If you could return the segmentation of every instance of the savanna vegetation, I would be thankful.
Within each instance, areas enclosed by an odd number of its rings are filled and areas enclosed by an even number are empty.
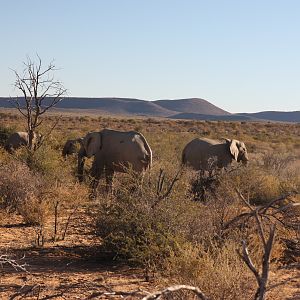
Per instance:
[[[86,116],[74,113],[60,117],[55,114],[42,117],[44,121],[40,127],[40,133],[47,132],[57,123],[55,128],[31,158],[28,166],[28,151],[23,148],[10,155],[0,146],[0,200],[3,217],[1,226],[6,226],[5,221],[17,215],[31,230],[22,243],[0,245],[1,251],[16,259],[24,252],[29,261],[32,249],[37,252],[66,247],[71,251],[80,246],[81,240],[72,241],[71,236],[83,224],[93,238],[89,242],[82,241],[85,247],[81,249],[80,256],[83,260],[88,257],[100,268],[103,263],[113,262],[135,270],[148,284],[143,290],[152,291],[176,284],[196,286],[210,299],[258,299],[259,276],[263,276],[267,247],[271,245],[268,289],[265,299],[295,299],[299,294],[295,287],[290,290],[284,289],[294,279],[281,275],[287,282],[284,286],[279,276],[292,268],[299,270],[300,207],[296,205],[300,200],[300,124],[200,121],[172,120],[142,117],[138,118],[101,116],[92,115]],[[76,178],[76,155],[64,159],[61,154],[66,139],[81,137],[89,131],[96,131],[105,128],[140,131],[146,137],[153,151],[153,167],[146,175],[141,188],[132,174],[116,174],[113,194],[106,194],[103,179],[96,199],[90,199],[88,163],[86,167],[86,180],[80,185]],[[181,152],[186,143],[198,136],[221,139],[227,137],[244,141],[247,147],[250,161],[248,166],[235,165],[227,172],[211,172],[197,174],[190,169],[180,168]],[[9,133],[24,130],[23,118],[13,112],[1,111],[0,116],[0,144],[3,145]],[[102,299],[113,297],[113,294],[96,293],[91,283],[87,289],[76,292],[80,299]],[[30,291],[27,296],[44,297],[57,294],[58,290],[47,288],[46,284],[39,284],[39,291]],[[191,292],[178,291],[165,299],[195,299]],[[126,296],[139,299],[148,294],[139,289],[137,294],[114,294],[114,297]],[[67,299],[73,299],[68,292],[68,280],[63,278],[64,287],[58,291]],[[250,270],[249,257],[258,274]],[[9,267],[0,270],[4,278]],[[11,288],[11,295],[20,291]],[[62,279],[55,285],[62,287]],[[27,268],[30,273],[30,261]],[[54,260],[50,263],[60,263]]]

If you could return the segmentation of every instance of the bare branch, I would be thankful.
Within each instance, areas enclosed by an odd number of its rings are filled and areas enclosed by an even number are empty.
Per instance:
[[[235,217],[226,223],[224,224],[222,229],[225,230],[227,229],[232,225],[240,220],[240,219],[245,218],[249,218],[254,215],[253,214],[252,212],[245,212],[247,213],[243,213]]]
[[[255,210],[245,198],[240,191],[236,188],[235,190],[238,195],[240,198],[247,206],[252,212]]]
[[[266,205],[262,212],[262,213],[266,213],[267,210],[276,204],[293,196],[299,195],[300,193],[300,192],[294,191],[292,192],[291,192],[273,200],[268,203],[268,205]]]
[[[275,225],[273,225],[270,231],[269,237],[267,242],[264,248],[264,252],[262,266],[262,271],[260,287],[260,295],[261,299],[263,299],[263,295],[266,291],[266,287],[268,279],[269,271],[270,258],[274,240],[275,234]]]
[[[11,266],[16,270],[21,270],[25,272],[27,272],[26,268],[27,264],[26,263],[22,264],[18,261],[14,259],[12,259],[9,255],[5,254],[1,254],[3,255],[0,255],[0,265],[3,266],[5,264],[7,264]],[[20,259],[20,260],[24,259],[24,256]]]
[[[276,214],[281,213],[293,207],[296,207],[300,205],[300,203],[291,202],[283,206],[279,207],[275,207],[274,205],[279,203],[290,198],[299,194],[300,194],[300,193],[295,191],[282,196],[275,199],[265,204],[254,209],[245,198],[241,193],[240,191],[236,190],[237,193],[241,200],[249,207],[250,211],[251,212],[245,212],[235,217],[227,222],[223,225],[223,229],[225,230],[242,219],[246,218],[255,217],[256,221],[260,224],[259,216],[263,218],[267,218],[271,217],[273,218],[280,223],[283,223],[276,216]],[[267,213],[271,208],[276,211],[269,214]],[[261,232],[261,234],[263,234],[263,230],[259,228]]]
[[[236,217],[232,220],[226,224],[228,229],[229,224],[231,224],[242,218],[242,216],[254,217],[256,221],[258,229],[258,233],[261,239],[263,246],[263,253],[261,266],[262,270],[260,274],[259,270],[255,267],[252,261],[247,248],[245,240],[242,242],[243,246],[243,251],[241,255],[238,251],[240,256],[245,263],[254,275],[258,283],[258,287],[255,296],[255,300],[264,300],[267,289],[267,284],[269,275],[270,263],[270,258],[275,236],[275,224],[273,224],[269,231],[268,239],[266,241],[264,227],[262,222],[264,217],[269,220],[271,215],[267,215],[266,212],[271,208],[276,209],[275,204],[284,199],[287,199],[287,195],[281,197],[273,200],[266,204],[255,209],[248,203],[240,192],[237,189],[236,191],[240,198],[247,206],[250,210],[249,214],[244,213]]]
[[[245,241],[242,241],[242,254],[241,254],[238,252],[239,255],[243,260],[251,271],[255,276],[258,283],[259,285],[260,280],[260,276],[258,271],[256,269],[250,257],[248,249]]]
[[[267,244],[265,239],[264,232],[261,221],[260,220],[258,216],[258,210],[255,210],[255,211],[254,215],[258,226],[259,234],[262,240],[264,247],[265,248]]]
[[[165,193],[159,196],[159,200],[161,200],[167,198],[171,192],[173,188],[175,183],[179,180],[179,175],[181,174],[182,170],[183,169],[179,169],[172,181],[167,190]]]
[[[191,291],[200,299],[204,300],[208,300],[208,299],[202,291],[198,288],[193,286],[183,285],[176,285],[167,288],[161,291],[145,296],[142,300],[151,300],[160,299],[162,295],[163,296],[170,294],[170,293],[182,290],[186,290]]]
[[[158,177],[157,186],[157,192],[156,190],[157,199],[152,205],[151,207],[153,208],[161,201],[169,196],[175,184],[179,179],[179,177],[182,172],[182,168],[180,168],[177,172],[175,176],[170,184],[167,189],[165,193],[162,194],[163,187],[165,180],[165,175],[163,170],[161,169]]]
[[[39,149],[42,145],[51,135],[53,131],[61,119],[62,117],[62,115],[60,115],[56,120],[55,122],[48,132],[44,135],[43,136],[38,142],[35,146],[35,150]],[[42,121],[41,119],[40,124]]]
[[[52,61],[45,69],[43,67],[41,58],[37,54],[37,61],[35,62],[28,56],[26,62],[23,62],[24,68],[23,73],[18,73],[15,69],[13,71],[16,77],[15,88],[22,92],[24,99],[15,98],[11,101],[13,105],[21,114],[26,120],[28,136],[28,149],[30,153],[35,151],[40,147],[34,145],[35,132],[42,123],[42,121],[40,117],[62,100],[67,91],[63,86],[61,82],[54,79],[52,72],[56,70],[55,66]],[[24,109],[21,104],[24,100]],[[55,126],[48,132],[50,134]]]
[[[15,99],[11,98],[9,101],[24,117],[28,117],[27,116],[22,110],[21,106],[20,105],[20,101],[19,103],[18,97]]]

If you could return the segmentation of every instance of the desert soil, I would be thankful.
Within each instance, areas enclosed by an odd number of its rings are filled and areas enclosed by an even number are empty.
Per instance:
[[[52,242],[47,239],[43,247],[36,247],[37,229],[33,226],[26,226],[23,222],[21,216],[0,210],[0,254],[8,254],[22,264],[26,263],[26,271],[16,270],[5,263],[0,270],[0,299],[79,299],[141,299],[150,292],[161,289],[163,284],[154,282],[146,282],[144,277],[143,270],[134,268],[115,262],[99,251],[100,240],[96,238],[93,233],[91,216],[87,212],[87,208],[82,208],[73,215],[64,241]],[[271,272],[271,289],[266,299],[300,299],[300,265],[294,265],[289,267]],[[49,238],[54,224],[50,224],[47,229]]]

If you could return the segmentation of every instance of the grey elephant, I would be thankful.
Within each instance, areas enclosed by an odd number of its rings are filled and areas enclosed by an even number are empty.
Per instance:
[[[94,177],[93,188],[95,190],[102,174],[105,174],[107,186],[106,185],[107,190],[111,190],[112,186],[113,176],[115,172],[127,172],[129,168],[138,173],[143,174],[146,169],[150,168],[152,163],[152,151],[148,143],[143,135],[136,131],[127,131],[125,132],[107,129],[105,129],[99,132],[90,132],[83,138],[81,143],[82,145],[78,155],[78,176],[80,181],[82,181],[83,177],[84,162],[86,157],[89,158],[94,156],[91,174]]]
[[[213,162],[215,167],[221,168],[225,168],[231,164],[234,160],[238,162],[242,161],[245,165],[249,160],[247,150],[245,145],[243,142],[233,139],[225,139],[225,141],[221,141],[204,138],[196,138],[188,143],[184,148],[182,154],[182,162],[183,164],[191,167],[196,170],[207,170],[210,168],[210,164]]]
[[[28,133],[26,132],[15,132],[9,136],[4,146],[5,149],[10,153],[19,148],[22,146],[28,146],[29,144],[29,140]],[[35,144],[36,144],[41,137],[41,135],[36,133],[35,132],[33,138],[32,143]]]
[[[75,139],[68,139],[65,143],[62,152],[62,156],[65,158],[67,158],[67,156],[78,153],[79,149],[79,147],[77,146],[81,145],[82,138],[79,138]]]

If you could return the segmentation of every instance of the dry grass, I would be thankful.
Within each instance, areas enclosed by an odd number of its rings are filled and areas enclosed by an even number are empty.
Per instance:
[[[25,222],[35,224],[39,242],[32,242],[42,246],[54,240],[59,241],[67,235],[69,218],[77,209],[87,205],[92,207],[95,235],[101,236],[102,242],[101,251],[130,265],[142,267],[148,280],[153,275],[162,282],[189,284],[198,286],[212,299],[244,299],[253,295],[255,283],[251,274],[237,255],[236,250],[241,248],[241,240],[246,240],[255,264],[260,262],[262,250],[254,221],[241,222],[227,228],[225,224],[248,209],[245,203],[241,202],[236,192],[237,188],[253,206],[263,205],[272,199],[291,191],[300,191],[300,124],[227,122],[170,120],[151,118],[134,118],[82,116],[73,115],[61,117],[53,134],[36,154],[30,169],[26,166],[27,156],[25,149],[20,149],[12,156],[0,149],[0,194],[1,204],[11,213],[14,209],[23,216]],[[130,174],[118,174],[114,183],[114,195],[104,195],[99,187],[100,195],[95,202],[89,202],[88,197],[89,184],[78,185],[75,178],[76,166],[76,157],[70,157],[65,161],[61,156],[61,150],[65,141],[69,138],[79,137],[91,130],[101,129],[105,127],[121,130],[139,130],[145,135],[153,151],[153,167],[150,173],[146,175],[142,190]],[[230,137],[243,140],[247,146],[251,161],[247,168],[242,167],[228,173],[217,174],[216,180],[208,181],[201,178],[193,183],[194,188],[206,189],[201,195],[201,201],[196,201],[190,185],[196,175],[190,170],[184,170],[168,197],[161,197],[168,189],[180,166],[181,152],[185,144],[196,136],[204,136],[214,138]],[[295,209],[282,213],[279,217],[277,234],[272,259],[272,271],[284,263],[299,261],[299,256],[289,252],[289,242],[298,238],[299,210]],[[1,113],[0,129],[5,133],[12,129],[23,130],[21,118],[11,113]],[[161,168],[165,172],[165,180],[161,191],[157,192],[157,184]],[[44,130],[56,121],[57,115],[45,117]]]

